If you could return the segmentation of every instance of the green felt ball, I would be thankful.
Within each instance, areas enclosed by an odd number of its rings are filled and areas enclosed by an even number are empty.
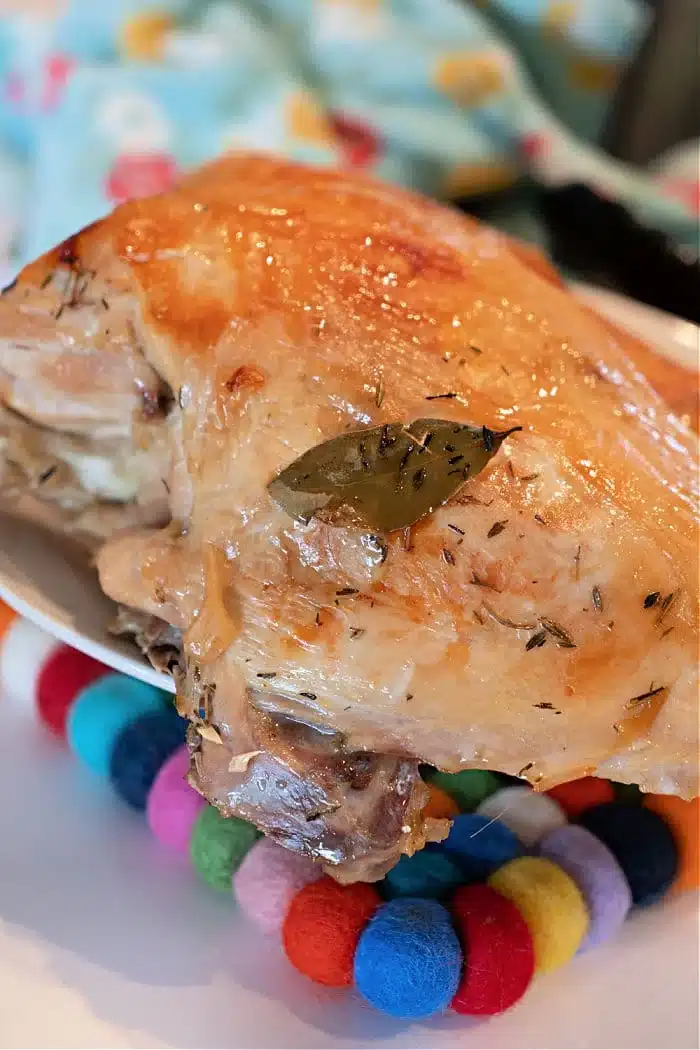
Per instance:
[[[502,784],[496,775],[486,770],[475,769],[465,770],[455,773],[447,773],[435,770],[425,775],[428,782],[434,784],[450,795],[457,804],[462,812],[472,812],[487,798],[501,788]]]
[[[214,806],[206,806],[199,815],[193,827],[190,843],[190,855],[194,869],[204,882],[216,889],[231,893],[232,883],[232,876],[260,834],[252,824],[236,817],[223,817]]]

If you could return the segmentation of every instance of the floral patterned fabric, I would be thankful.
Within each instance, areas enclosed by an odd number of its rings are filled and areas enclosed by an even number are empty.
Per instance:
[[[8,272],[127,198],[167,189],[180,172],[236,146],[278,151],[313,163],[346,165],[446,198],[484,193],[512,185],[524,174],[550,184],[576,178],[617,199],[684,245],[696,242],[699,199],[697,153],[680,152],[670,170],[638,172],[611,160],[595,146],[620,74],[637,51],[647,28],[646,5],[633,0],[355,0],[72,0],[55,21],[17,14],[0,19],[0,262]]]

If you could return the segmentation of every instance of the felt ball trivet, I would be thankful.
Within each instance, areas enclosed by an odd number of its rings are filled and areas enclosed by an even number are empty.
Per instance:
[[[189,857],[196,872],[213,888],[234,891],[242,908],[260,929],[281,934],[284,922],[296,966],[316,980],[345,985],[353,973],[361,996],[381,1010],[397,1018],[426,1017],[453,1002],[455,1010],[481,1014],[501,1010],[523,993],[532,969],[548,970],[568,959],[578,946],[600,942],[622,920],[624,885],[639,904],[661,896],[672,881],[680,849],[679,885],[697,883],[698,805],[660,797],[647,799],[644,808],[638,791],[613,784],[615,794],[635,798],[635,806],[609,802],[611,785],[588,778],[552,791],[548,797],[534,794],[519,781],[477,769],[451,775],[425,771],[432,778],[426,815],[455,821],[448,838],[401,862],[398,872],[386,878],[401,885],[406,871],[424,873],[414,887],[424,897],[397,897],[382,905],[375,884],[339,885],[321,874],[321,866],[259,838],[259,832],[244,820],[223,817],[194,791],[185,780],[190,759],[186,748],[179,746],[185,724],[174,715],[170,696],[105,669],[77,653],[72,655],[38,629],[8,613],[0,606],[0,668],[5,686],[22,698],[33,688],[39,715],[48,727],[59,732],[64,719],[68,742],[79,758],[104,778],[111,772],[117,793],[132,804],[146,805],[149,826],[159,841]],[[443,875],[452,889],[452,874],[456,865],[462,885],[447,899],[453,908],[452,921],[444,906],[424,895],[444,892],[432,856],[440,855]],[[540,857],[514,855],[522,849],[514,829],[531,844],[540,839]],[[457,805],[470,809],[479,801],[482,814],[457,815]],[[566,813],[578,813],[580,824],[566,826]],[[490,886],[462,884],[488,875]],[[61,681],[49,686],[49,666]],[[605,880],[617,871],[615,891]],[[27,670],[27,652],[36,664]]]
[[[0,601],[0,640],[1,642],[10,626],[17,618],[17,614],[11,607]]]
[[[488,884],[513,902],[522,915],[532,933],[535,957],[536,972],[543,973],[556,969],[568,962],[578,950],[588,929],[588,914],[584,900],[574,880],[555,863],[541,857],[521,857],[510,862],[489,877]]]
[[[215,889],[231,893],[233,873],[261,833],[254,826],[236,817],[224,817],[213,806],[207,805],[200,813],[194,823],[190,843],[190,856],[194,868],[203,881]]]
[[[561,784],[546,793],[559,804],[570,820],[574,820],[579,814],[595,805],[613,801],[615,797],[615,792],[610,782],[601,778],[589,776]]]
[[[65,645],[59,645],[49,656],[41,668],[38,678],[36,700],[39,715],[45,725],[61,737],[65,736],[67,714],[77,694],[94,681],[110,672],[106,665]]]
[[[532,847],[546,834],[567,822],[566,814],[556,800],[545,794],[538,794],[525,785],[513,785],[502,788],[479,805],[477,812],[486,818],[499,820],[510,829],[525,846]]]
[[[13,616],[7,624],[6,629],[2,637],[2,647],[0,657],[0,685],[2,692],[24,701],[29,705],[35,704],[37,682],[45,661],[60,643],[23,617]]]
[[[77,695],[66,719],[66,736],[71,749],[86,767],[105,778],[109,776],[111,756],[117,738],[130,723],[145,713],[162,711],[169,700],[164,693],[152,686],[113,672],[95,680]]]
[[[424,818],[431,817],[437,819],[452,819],[460,812],[459,807],[452,797],[449,795],[436,784],[428,784],[429,798],[428,802],[423,811]]]
[[[604,844],[584,827],[577,825],[567,825],[552,832],[539,842],[537,853],[557,864],[570,875],[583,895],[589,914],[589,928],[580,946],[580,952],[592,948],[615,935],[623,923],[632,904],[631,892],[624,874],[613,854]]]
[[[318,983],[334,987],[342,987],[352,984],[355,952],[361,932],[382,901],[374,887],[365,883],[355,883],[344,886],[325,876],[301,889],[292,900],[282,928],[284,950],[289,960],[299,971]]]
[[[322,877],[323,871],[321,864],[308,857],[283,848],[271,839],[263,837],[257,841],[246,855],[233,876],[233,891],[237,902],[244,914],[264,933],[270,935],[279,935],[292,900],[301,889]]]
[[[360,937],[354,961],[354,976],[357,989],[367,1001],[385,1013],[400,1019],[413,1019],[426,1017],[447,1007],[457,991],[462,966],[462,951],[448,911],[436,900],[415,898],[398,898],[381,905]]]
[[[110,758],[109,773],[112,785],[121,799],[133,808],[140,810],[146,809],[148,795],[156,776],[166,760],[185,742],[186,723],[171,706],[161,710],[147,712],[125,726],[115,741]]]
[[[380,886],[381,893],[387,900],[399,897],[417,897],[441,899],[446,897],[465,881],[460,865],[444,853],[424,850],[415,853],[411,856],[403,855],[385,877]]]
[[[679,892],[690,889],[697,889],[700,884],[700,797],[687,802],[675,796],[647,795],[644,801],[645,807],[660,816],[669,825],[678,850],[678,869],[671,889]]]
[[[645,906],[656,902],[672,885],[678,869],[678,851],[672,834],[664,820],[656,813],[645,807],[615,802],[587,809],[579,818],[579,822],[603,842],[614,855],[623,871],[631,890],[634,906]]]
[[[490,1015],[503,1012],[521,998],[529,985],[534,973],[534,947],[530,930],[515,904],[488,885],[472,885],[457,889],[450,906],[465,958],[464,968],[457,991],[452,1001],[452,1009],[459,1013],[473,1015]]]
[[[148,795],[146,813],[149,826],[154,836],[160,843],[181,854],[188,853],[193,826],[198,815],[207,803],[202,796],[191,787],[185,779],[189,769],[190,757],[188,749],[183,746],[174,752],[164,763],[155,778]]]
[[[431,770],[426,773],[427,782],[438,787],[451,797],[462,812],[470,812],[476,809],[479,804],[500,788],[501,782],[495,774],[485,770],[474,769],[461,771],[457,773],[447,773],[435,770]]]
[[[459,815],[454,819],[448,837],[438,844],[430,845],[429,850],[444,852],[459,864],[463,874],[462,883],[483,880],[505,863],[521,855],[524,851],[523,845],[511,829],[498,820],[490,819],[478,813]]]

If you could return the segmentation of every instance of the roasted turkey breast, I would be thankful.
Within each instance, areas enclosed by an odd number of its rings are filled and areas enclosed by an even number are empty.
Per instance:
[[[61,504],[71,525],[104,538],[97,561],[104,590],[151,624],[164,624],[182,712],[191,717],[192,783],[223,811],[248,817],[285,845],[320,856],[339,878],[379,877],[398,856],[446,833],[443,823],[425,819],[420,762],[451,770],[488,767],[521,777],[542,788],[589,772],[638,783],[646,790],[693,795],[698,791],[697,592],[698,528],[696,439],[647,384],[635,361],[655,358],[582,307],[536,254],[433,202],[362,178],[260,156],[232,155],[188,177],[171,193],[125,205],[27,268],[0,302],[0,395],[5,406],[5,477]],[[43,469],[28,474],[17,451],[19,430],[41,439]],[[72,506],[59,489],[69,478],[86,499]],[[683,406],[696,381],[688,374],[678,396]]]

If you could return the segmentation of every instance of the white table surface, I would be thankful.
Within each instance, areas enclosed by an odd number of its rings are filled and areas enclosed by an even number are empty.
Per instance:
[[[229,1047],[292,1048],[358,1047],[495,1048],[698,1048],[698,897],[691,893],[637,915],[614,941],[537,982],[515,1009],[475,1028],[456,1016],[406,1027],[378,1015],[349,995],[319,991],[294,972],[275,943],[264,940],[237,913],[231,900],[198,884],[187,866],[174,860],[150,837],[142,817],[117,802],[108,787],[80,768],[64,747],[41,728],[26,698],[0,697],[3,731],[0,799],[0,1047],[14,1047]]]

